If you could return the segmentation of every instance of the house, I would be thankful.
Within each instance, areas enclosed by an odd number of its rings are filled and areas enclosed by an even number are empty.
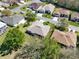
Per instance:
[[[77,37],[75,33],[73,32],[64,32],[57,30],[55,30],[52,35],[52,38],[54,38],[54,40],[61,44],[62,44],[68,47],[76,47]]]
[[[52,4],[48,4],[44,6],[45,12],[46,13],[52,14],[55,8],[56,7]]]
[[[55,6],[51,4],[48,4],[44,6],[43,5],[38,8],[37,10],[40,14],[40,12],[45,13],[52,14],[55,8]]]
[[[1,0],[4,2],[10,4],[19,3],[17,2],[22,2],[24,0]]]
[[[7,7],[11,6],[9,4],[4,2],[0,2],[0,6]]]
[[[45,37],[48,33],[50,29],[50,26],[46,25],[43,25],[43,21],[37,21],[33,23],[32,24],[32,25],[28,27],[27,31],[30,33],[39,35],[40,36]]]
[[[39,8],[41,4],[39,3],[32,3],[29,7],[30,9],[35,10]]]
[[[70,21],[79,22],[79,13],[77,12],[75,12],[71,14],[71,18]]]
[[[54,11],[53,16],[56,17],[63,17],[68,18],[70,14],[70,11],[66,9],[62,8],[56,8]]]
[[[0,23],[0,35],[1,35],[6,31],[7,27],[7,25],[5,23],[1,22]]]
[[[1,20],[2,21],[7,24],[13,26],[17,26],[17,25],[25,23],[25,20],[23,16],[19,15],[15,14],[17,15],[5,16],[3,16]]]

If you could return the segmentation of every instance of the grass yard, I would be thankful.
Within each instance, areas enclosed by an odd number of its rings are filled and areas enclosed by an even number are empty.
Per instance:
[[[28,27],[23,27],[23,24],[21,24],[20,26],[19,24],[19,29],[24,33],[25,33],[25,40],[23,46],[25,46],[25,44],[30,44],[27,42],[31,42],[35,39],[36,39],[40,40],[41,39],[36,36],[32,36],[26,33],[24,32],[26,32],[27,28]],[[20,52],[18,51],[14,52],[14,50],[12,54],[9,54],[5,56],[0,56],[0,59],[13,59],[13,57],[17,54],[15,53]],[[8,29],[7,27],[7,32],[4,33],[4,34],[0,36],[0,43],[1,45],[6,35],[6,33],[7,33],[9,29],[13,28],[14,27],[9,27]]]
[[[51,19],[53,17],[49,14],[44,14],[41,16]]]
[[[33,42],[36,39],[36,40],[41,41],[41,39],[45,39],[45,38],[41,38],[41,37],[35,35],[35,36],[32,36],[24,32],[26,32],[27,29],[27,27],[23,27],[24,26],[24,24],[19,25],[19,29],[20,29],[20,31],[22,31],[25,34],[25,40],[23,44],[23,48],[26,44],[29,44],[29,42]],[[18,51],[15,52],[14,50],[12,53],[5,56],[0,56],[0,59],[14,59],[14,57],[18,52],[20,52],[20,49]],[[9,29],[13,28],[13,27],[10,27],[7,29],[7,32],[0,36],[0,40],[2,40],[2,41],[0,41],[0,43],[2,43],[6,35],[6,34],[8,32]],[[46,38],[50,38],[53,32],[52,29],[49,31],[48,35],[46,36]],[[41,38],[41,39],[40,39]],[[22,48],[22,47],[21,47]]]
[[[14,5],[7,7],[11,9],[18,7],[20,5],[15,4]]]
[[[25,33],[27,29],[27,27],[23,27],[23,24],[19,25],[20,32],[21,30],[25,35],[25,40],[27,40],[30,39],[28,40],[32,39],[32,36],[29,35]],[[0,37],[0,45],[1,45],[3,41],[6,36],[6,35],[9,30],[10,29],[14,27],[8,27],[5,33],[3,33]]]
[[[19,9],[23,10],[21,11],[26,11],[26,7],[25,6]]]
[[[79,22],[75,22],[69,21],[69,24],[75,26],[79,27]]]
[[[11,27],[8,27],[5,33],[3,33],[0,37],[0,45],[1,45],[7,33],[10,28]]]

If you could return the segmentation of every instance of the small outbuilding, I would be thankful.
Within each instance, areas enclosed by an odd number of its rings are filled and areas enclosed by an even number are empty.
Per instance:
[[[70,21],[79,22],[79,13],[77,12],[75,12],[71,14],[71,18]]]

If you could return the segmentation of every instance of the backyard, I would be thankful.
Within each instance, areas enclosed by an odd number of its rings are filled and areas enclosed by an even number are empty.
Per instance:
[[[68,21],[70,25],[76,26],[79,27],[79,22],[76,22]]]
[[[0,45],[1,45],[7,33],[10,28],[11,27],[8,27],[5,33],[3,33],[0,37]]]
[[[25,44],[29,44],[27,43],[34,39],[41,39],[37,37],[39,36],[34,36],[34,37],[30,35],[29,35],[26,33],[25,32],[26,32],[27,27],[23,27],[25,26],[22,24],[18,26],[21,32],[22,31],[24,33],[25,33],[25,40],[23,44],[24,47]],[[13,53],[3,56],[0,55],[0,59],[12,59],[14,57],[15,53],[20,52],[18,51],[14,52],[16,51],[11,52]],[[11,28],[14,28],[12,27],[8,27],[6,32],[0,36],[0,46],[2,44],[7,33]]]

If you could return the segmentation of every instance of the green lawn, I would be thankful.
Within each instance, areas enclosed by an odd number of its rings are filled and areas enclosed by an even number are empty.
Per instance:
[[[4,34],[0,36],[0,45],[1,45],[4,39],[6,34],[4,32]]]
[[[11,27],[8,27],[5,33],[3,33],[0,37],[0,45],[1,45],[7,33],[10,28]]]
[[[15,4],[14,5],[7,7],[11,9],[18,7],[20,5]]]
[[[21,11],[26,11],[26,7],[25,6],[19,9],[23,10]]]
[[[25,35],[25,40],[23,46],[29,42],[35,39],[41,40],[40,39],[38,36],[32,36],[26,33],[25,33],[27,29],[27,27],[23,27],[24,25],[25,24],[20,24],[19,27],[20,31],[22,31]]]
[[[44,14],[41,16],[51,19],[53,17],[49,14]]]
[[[20,26],[19,24],[19,28],[25,35],[25,40],[23,44],[24,47],[26,45],[24,44],[29,44],[29,42],[31,42],[35,39],[39,40],[41,39],[37,36],[32,36],[26,33],[25,33],[27,29],[27,27],[23,27],[23,24],[21,24]],[[1,45],[6,35],[9,30],[10,29],[14,27],[8,27],[6,32],[0,36],[0,45]],[[13,53],[10,55],[11,54],[4,56],[0,56],[0,59],[6,59],[4,58],[8,59],[11,59],[13,57],[15,57],[13,56],[17,53]]]
[[[41,39],[45,39],[38,36],[34,35],[36,36],[32,36],[26,33],[24,32],[26,32],[27,28],[28,27],[23,27],[23,24],[22,24],[20,25],[19,26],[20,32],[21,30],[24,34],[25,33],[25,40],[23,44],[24,47],[27,43],[28,45],[30,41],[31,42],[36,39],[36,40],[40,41]],[[0,59],[6,59],[4,58],[9,59],[14,59],[11,57],[15,57],[13,56],[18,52],[17,50],[15,54],[14,52],[10,55],[11,54],[4,56],[0,56]],[[0,37],[0,41],[1,39],[0,43],[0,45],[3,41],[5,37],[7,32],[8,32],[9,28],[10,29],[14,27],[9,27],[6,32],[2,35]],[[46,38],[50,38],[52,33],[52,30],[50,30],[50,31],[46,37]]]
[[[75,22],[69,21],[69,24],[74,26],[78,26],[79,28],[79,23],[77,22]]]
[[[36,37],[33,37],[29,35],[26,33],[25,33],[27,29],[27,27],[23,27],[23,24],[19,25],[20,32],[21,30],[25,35],[25,40],[31,40],[35,38]],[[10,29],[14,27],[8,27],[5,33],[3,33],[0,37],[0,45],[1,45],[6,35],[9,30]]]
[[[1,45],[6,35],[9,30],[10,29],[14,27],[8,27],[5,33],[3,33],[0,37],[0,45]],[[25,28],[23,28],[23,25],[20,25],[20,30],[23,32],[25,32]]]

